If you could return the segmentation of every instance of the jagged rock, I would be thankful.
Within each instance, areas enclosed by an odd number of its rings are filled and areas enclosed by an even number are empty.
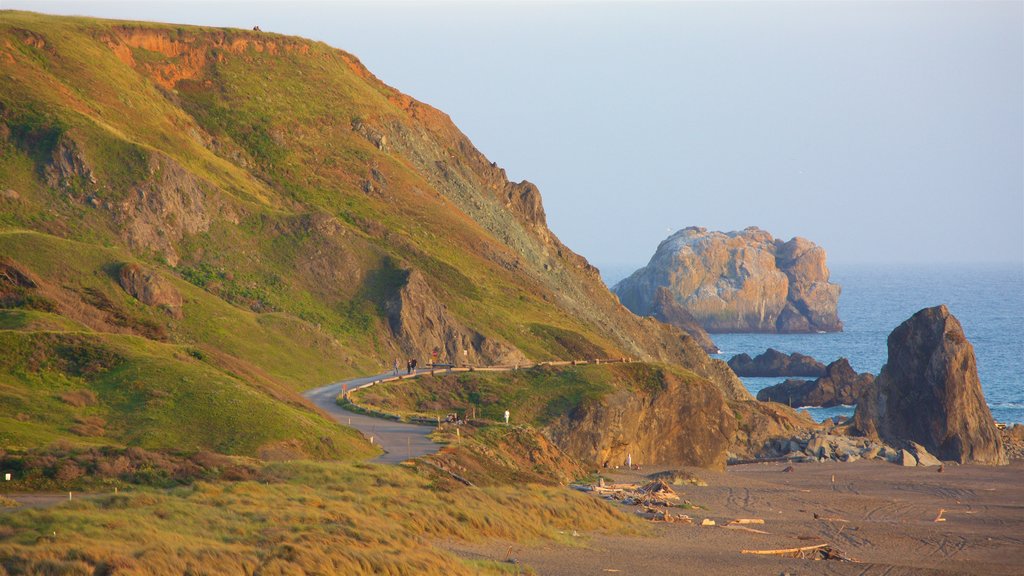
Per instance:
[[[435,346],[441,349],[441,359],[457,363],[482,364],[507,364],[527,363],[527,358],[519,350],[497,338],[485,336],[463,325],[447,311],[447,307],[437,299],[422,273],[417,270],[409,270],[401,287],[388,297],[383,305],[393,337],[407,356],[422,359],[429,358]]]
[[[661,243],[648,265],[622,281],[614,289],[623,304],[639,316],[656,314],[658,289],[665,286],[677,302],[685,309],[709,332],[797,332],[838,331],[843,328],[836,312],[840,287],[829,282],[824,250],[805,239],[797,238],[784,242],[755,227],[731,233],[709,232],[704,228],[692,227],[677,232]]]
[[[882,447],[876,444],[867,446],[860,454],[861,458],[868,460],[871,460],[875,458],[881,453]]]
[[[169,157],[159,153],[154,153],[147,159],[149,177],[134,187],[125,199],[111,207],[122,228],[122,234],[132,248],[153,250],[161,254],[171,266],[176,266],[179,261],[177,242],[188,236],[194,235],[208,230],[215,216],[231,222],[237,219],[228,208],[210,199],[208,192],[210,186]]]
[[[943,305],[921,310],[894,330],[888,338],[888,360],[874,384],[870,386],[858,402],[853,425],[860,432],[893,444],[914,441],[939,458],[964,463],[1003,464],[1007,462],[1002,443],[984,398],[979,379],[973,348],[967,340],[957,319]]]
[[[808,455],[820,458],[827,455],[829,451],[829,446],[827,441],[821,436],[814,436],[808,443],[805,451]]]
[[[918,465],[926,467],[929,466],[941,466],[942,462],[931,454],[922,446],[915,442],[909,442],[910,450],[918,461]]]
[[[826,366],[813,358],[796,352],[788,355],[769,347],[764,353],[752,358],[748,354],[742,353],[734,356],[728,361],[729,365],[738,376],[745,377],[786,377],[790,376],[807,377],[820,377],[826,374]],[[662,288],[664,292],[668,293],[667,289]]]
[[[903,466],[908,467],[914,467],[918,465],[918,462],[916,458],[910,451],[904,449],[899,451],[897,455],[897,463]]]
[[[1016,424],[1011,427],[1002,428],[999,431],[1008,460],[1015,460],[1024,459],[1024,425],[1020,424]]]
[[[51,159],[44,171],[47,182],[54,188],[74,188],[83,184],[92,185],[97,182],[90,164],[75,140],[64,133],[58,138],[53,150]]]
[[[874,376],[868,373],[856,374],[846,358],[840,358],[828,366],[824,376],[813,381],[797,380],[790,379],[776,385],[767,387],[757,393],[757,400],[782,403],[795,407],[811,406],[828,407],[854,404],[860,396],[874,381]]]
[[[163,308],[174,317],[180,319],[182,315],[182,297],[173,285],[154,271],[148,270],[137,264],[132,263],[121,266],[118,276],[119,284],[126,292],[145,304]]]

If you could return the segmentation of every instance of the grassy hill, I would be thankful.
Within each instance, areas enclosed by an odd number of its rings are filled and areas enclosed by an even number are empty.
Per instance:
[[[206,448],[251,456],[275,442],[298,440],[310,455],[360,455],[371,450],[352,436],[339,437],[296,393],[343,377],[377,371],[397,357],[427,358],[435,348],[443,359],[480,364],[593,356],[630,356],[682,365],[739,395],[738,381],[679,331],[629,314],[605,288],[594,269],[548,231],[539,194],[533,184],[508,182],[503,171],[481,155],[444,114],[377,81],[354,56],[321,43],[263,32],[61,17],[3,10],[0,29],[0,336],[20,353],[5,353],[0,374],[0,438],[19,448],[49,442],[141,444],[151,448]],[[34,364],[28,356],[66,345],[117,358],[116,368],[79,375],[70,363]],[[74,407],[59,398],[79,388],[93,392],[96,406]],[[103,419],[104,425],[81,426],[81,418]]]

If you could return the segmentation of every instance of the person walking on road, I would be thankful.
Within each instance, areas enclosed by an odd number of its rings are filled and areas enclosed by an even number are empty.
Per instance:
[[[394,376],[398,376],[399,372],[399,361],[397,357],[394,359],[393,368],[393,374]]]
[[[412,374],[413,362],[410,358],[409,360],[407,360],[406,366],[407,374]]]

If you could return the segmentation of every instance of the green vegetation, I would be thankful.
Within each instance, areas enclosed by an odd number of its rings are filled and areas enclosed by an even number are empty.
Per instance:
[[[400,94],[371,77],[352,56],[316,42],[243,31],[54,17],[4,10],[0,30],[0,56],[6,72],[0,80],[0,230],[0,329],[13,347],[44,349],[54,334],[118,355],[122,365],[82,383],[59,367],[42,370],[11,353],[0,375],[0,439],[26,449],[56,441],[215,450],[255,456],[267,441],[299,440],[311,456],[368,454],[357,439],[326,434],[323,420],[304,409],[295,392],[349,376],[376,372],[400,351],[387,323],[385,303],[402,287],[411,268],[419,269],[448,313],[485,336],[503,339],[534,358],[590,357],[616,353],[600,330],[553,304],[548,290],[510,264],[514,253],[443,198],[444,183],[407,158],[404,143],[384,144],[387,130],[424,135],[442,149],[457,150],[450,126],[432,111],[410,116]],[[137,300],[118,284],[118,270],[128,262],[156,275],[181,297],[180,314]],[[55,399],[56,389],[74,383],[96,391],[98,406],[74,410]],[[341,441],[332,450],[321,447],[320,437]],[[481,181],[481,200],[487,202],[491,184]]]
[[[506,372],[468,372],[420,377],[415,379],[387,382],[353,392],[350,396],[357,405],[407,417],[442,418],[453,410],[462,415],[474,412],[478,418],[495,421],[503,420],[505,410],[511,410],[514,421],[542,427],[586,402],[596,400],[617,390],[647,390],[663,386],[665,370],[689,374],[677,368],[643,363],[615,363],[556,367],[543,366]]]
[[[56,17],[3,10],[0,29],[0,461],[17,471],[22,489],[131,487],[131,492],[80,500],[51,509],[5,512],[0,530],[0,573],[104,574],[119,573],[508,573],[508,565],[465,562],[428,545],[439,538],[532,540],[558,537],[558,529],[615,530],[637,526],[603,503],[553,487],[509,482],[545,482],[577,471],[529,428],[484,427],[430,461],[402,470],[352,463],[378,453],[363,438],[313,411],[298,392],[349,376],[375,373],[411,346],[388,319],[412,269],[420,271],[430,289],[426,306],[491,341],[504,341],[534,360],[619,355],[614,330],[560,302],[561,283],[574,283],[592,270],[570,259],[539,224],[519,222],[503,197],[504,178],[442,114],[378,82],[354,57],[318,42],[248,31]],[[473,403],[483,416],[496,419],[508,404],[520,418],[539,423],[636,379],[641,368],[594,368],[492,376],[469,394],[454,380],[445,394],[424,402]],[[507,227],[498,233],[460,207],[484,206]],[[479,479],[482,488],[466,488],[441,472],[450,464]],[[595,276],[572,296],[581,303],[606,294]],[[121,278],[126,265],[139,274]]]
[[[5,512],[0,538],[0,566],[11,573],[95,574],[118,571],[157,575],[199,572],[210,575],[247,573],[506,574],[507,564],[466,562],[431,545],[434,541],[451,538],[466,541],[496,538],[528,544],[543,538],[569,542],[563,531],[640,531],[640,522],[595,499],[562,488],[532,485],[527,489],[505,486],[435,490],[431,481],[403,468],[331,463],[295,462],[266,465],[260,472],[262,481],[198,483],[169,490],[139,489],[87,499],[79,499],[52,509]]]
[[[295,441],[300,452],[311,456],[353,458],[374,453],[355,433],[313,413],[275,399],[191,355],[185,349],[132,336],[0,331],[0,370],[5,375],[0,384],[0,443],[9,451],[62,442],[85,445],[131,445],[145,448],[191,451],[206,449],[228,454],[258,454],[280,442]]]

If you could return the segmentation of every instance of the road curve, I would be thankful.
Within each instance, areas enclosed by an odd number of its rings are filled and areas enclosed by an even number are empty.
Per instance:
[[[410,424],[358,414],[344,409],[335,402],[344,385],[351,392],[378,382],[399,379],[393,371],[346,380],[306,391],[303,395],[341,424],[357,429],[387,452],[372,461],[394,465],[405,460],[438,452],[440,446],[427,437],[433,430],[432,426]],[[478,367],[457,367],[446,370],[441,368],[422,368],[413,372],[412,377],[435,372],[464,372],[468,371],[491,372],[504,372],[541,365],[558,366],[633,362],[632,358],[602,359],[566,361],[548,361],[536,364]],[[411,377],[403,374],[402,379]]]
[[[371,461],[386,464],[397,464],[405,460],[435,453],[441,446],[427,437],[435,429],[430,426],[410,424],[354,413],[344,409],[335,402],[345,384],[350,392],[366,386],[381,379],[392,378],[393,372],[387,372],[382,374],[342,381],[304,392],[303,395],[339,423],[356,429],[383,449],[385,453]],[[418,370],[416,375],[430,372],[428,370]]]

